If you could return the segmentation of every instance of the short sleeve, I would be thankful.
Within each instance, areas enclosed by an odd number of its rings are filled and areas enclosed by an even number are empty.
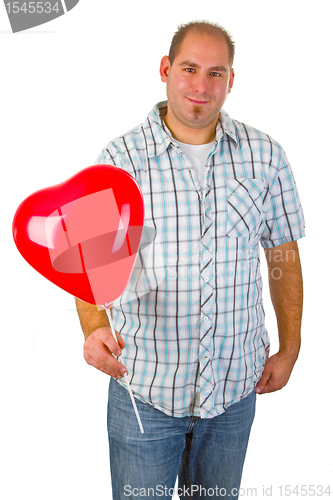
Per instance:
[[[119,155],[117,151],[110,142],[102,151],[98,157],[95,162],[96,166],[98,164],[108,164],[110,165],[122,167],[122,163],[119,158]]]
[[[126,171],[135,178],[135,173],[130,160],[127,154],[120,150],[120,148],[113,142],[108,143],[96,160],[95,163],[96,165],[101,164],[106,164],[110,165],[115,166]]]
[[[264,222],[264,228],[260,239],[261,245],[265,248],[269,248],[277,246],[281,244],[299,239],[305,236],[305,221],[299,195],[294,177],[290,166],[283,150],[282,151],[280,164],[275,178],[268,193],[265,205],[266,212]]]

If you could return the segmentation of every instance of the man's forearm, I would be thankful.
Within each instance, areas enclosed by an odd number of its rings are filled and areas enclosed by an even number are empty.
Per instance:
[[[265,249],[265,253],[268,265],[270,293],[277,320],[280,347],[278,352],[267,359],[262,375],[257,384],[255,391],[260,394],[269,393],[282,389],[288,382],[299,353],[301,341],[300,335],[303,298],[303,289],[301,268],[297,244],[297,242],[289,242],[270,249]]]
[[[270,293],[277,320],[280,346],[279,352],[289,355],[296,360],[300,349],[301,339],[301,324],[303,301],[303,287],[301,266],[298,249],[297,242],[290,242],[271,249],[265,250],[269,273],[269,281]]]
[[[85,340],[92,333],[99,328],[104,327],[109,327],[109,321],[105,310],[98,310],[97,306],[85,302],[75,298],[76,306],[82,330],[84,334]]]

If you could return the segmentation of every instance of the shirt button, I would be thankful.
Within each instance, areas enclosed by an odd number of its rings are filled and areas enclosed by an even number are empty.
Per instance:
[[[206,277],[204,278],[205,282],[208,282],[210,280],[208,279],[210,278]]]
[[[204,321],[207,321],[208,319],[208,317],[206,315],[204,318]]]

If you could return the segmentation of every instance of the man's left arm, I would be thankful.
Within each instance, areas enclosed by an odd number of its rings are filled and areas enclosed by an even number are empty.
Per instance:
[[[287,384],[299,353],[301,342],[301,335],[300,337],[303,300],[303,287],[301,266],[297,242],[293,241],[282,244],[276,247],[264,249],[268,267],[270,293],[277,320],[279,339],[279,351],[267,359],[262,376],[257,385],[256,392],[262,394],[279,390]]]

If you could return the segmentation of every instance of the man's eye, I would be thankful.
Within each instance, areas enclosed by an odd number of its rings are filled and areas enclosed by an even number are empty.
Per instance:
[[[187,72],[191,72],[191,73],[195,71],[194,68],[185,68],[186,73]]]
[[[212,72],[211,74],[214,76],[221,76],[220,73]]]

